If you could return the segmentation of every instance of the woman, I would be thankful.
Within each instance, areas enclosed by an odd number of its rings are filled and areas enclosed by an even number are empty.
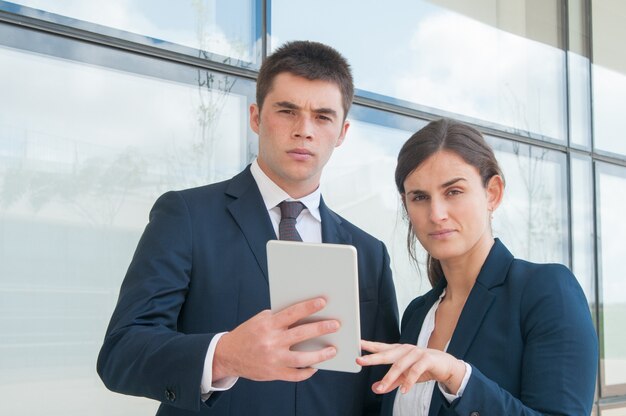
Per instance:
[[[589,415],[593,402],[597,364],[597,339],[585,297],[575,278],[565,266],[554,264],[537,264],[515,259],[502,243],[491,235],[491,218],[501,201],[505,185],[503,176],[493,152],[480,133],[471,127],[451,120],[438,120],[427,125],[408,140],[399,153],[395,179],[409,219],[409,250],[414,259],[415,236],[428,253],[427,264],[431,290],[410,303],[403,316],[401,343],[392,345],[362,340],[362,349],[372,353],[356,360],[362,366],[393,364],[384,378],[371,387],[377,393],[387,393],[399,387],[397,391],[385,396],[383,406],[384,415],[536,415],[540,414]]]

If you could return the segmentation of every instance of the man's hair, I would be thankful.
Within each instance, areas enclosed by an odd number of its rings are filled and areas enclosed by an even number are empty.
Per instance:
[[[353,80],[350,67],[346,59],[334,49],[321,43],[308,41],[292,41],[284,44],[280,47],[264,61],[260,69],[257,80],[256,99],[260,110],[263,105],[265,98],[270,91],[275,77],[282,73],[288,73],[311,80],[319,80],[334,83],[339,87],[342,97],[342,105],[345,118],[351,105],[354,93]]]

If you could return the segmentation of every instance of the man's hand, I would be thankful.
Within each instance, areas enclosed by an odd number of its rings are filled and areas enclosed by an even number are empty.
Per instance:
[[[213,362],[213,381],[230,376],[236,376],[258,381],[282,380],[295,382],[307,379],[317,371],[309,366],[333,358],[336,354],[336,348],[331,346],[317,351],[306,352],[290,351],[291,346],[306,340],[338,331],[340,324],[335,320],[325,320],[291,327],[297,322],[323,309],[327,302],[322,298],[316,298],[293,305],[275,313],[266,309],[244,322],[232,331],[223,335],[217,344]]]

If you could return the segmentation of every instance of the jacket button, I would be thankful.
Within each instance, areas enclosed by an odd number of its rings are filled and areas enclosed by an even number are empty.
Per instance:
[[[480,416],[480,413],[477,411],[472,411],[470,414],[470,416]]]
[[[172,390],[168,389],[165,392],[165,396],[168,401],[173,402],[175,401],[176,397],[175,393]]]

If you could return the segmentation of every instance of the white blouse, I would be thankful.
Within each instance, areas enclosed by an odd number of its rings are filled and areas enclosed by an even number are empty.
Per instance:
[[[393,416],[428,416],[429,409],[436,382],[435,380],[414,384],[407,393],[402,394],[398,388],[395,398],[393,412]],[[417,341],[417,346],[423,348],[427,348],[430,337],[435,327],[435,317],[436,311],[440,303],[446,292],[444,289],[438,300],[432,306],[425,318]],[[457,395],[447,393],[443,387],[438,386],[448,401],[451,402],[462,395],[471,374],[471,366],[465,362],[466,369],[466,373]],[[444,351],[448,350],[449,340],[446,344]]]

